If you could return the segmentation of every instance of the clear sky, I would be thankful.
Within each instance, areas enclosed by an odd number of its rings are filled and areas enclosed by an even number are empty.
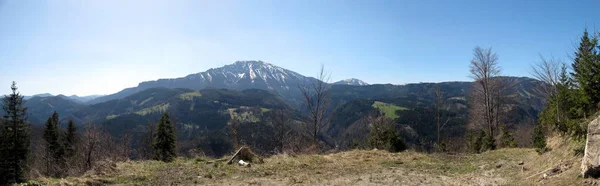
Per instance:
[[[529,76],[531,64],[539,59],[538,54],[550,55],[570,61],[568,57],[573,51],[584,28],[600,28],[599,0],[560,1],[544,0],[535,1],[511,0],[484,1],[414,0],[410,1],[348,0],[276,0],[272,1],[252,0],[239,1],[165,0],[0,0],[0,88],[0,94],[8,93],[11,81],[17,81],[21,93],[28,95],[40,93],[89,95],[113,93],[147,80],[179,77],[232,63],[238,60],[262,60],[310,76],[316,75],[321,62],[331,72],[333,81],[354,77],[370,83],[389,83],[398,84],[418,82],[468,81],[468,66],[474,46],[491,47],[499,56],[499,62],[505,75],[518,76]]]

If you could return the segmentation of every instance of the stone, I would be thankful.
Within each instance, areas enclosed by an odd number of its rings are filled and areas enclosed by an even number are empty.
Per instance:
[[[502,163],[497,163],[495,167],[497,168],[501,168],[502,167]]]
[[[596,178],[600,177],[600,117],[595,118],[588,126],[587,137],[584,155],[581,166],[582,172],[582,176],[585,178],[592,177]]]

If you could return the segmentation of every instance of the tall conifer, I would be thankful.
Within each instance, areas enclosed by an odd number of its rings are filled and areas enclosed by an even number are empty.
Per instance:
[[[2,100],[3,117],[0,123],[0,183],[5,183],[10,184],[22,182],[26,180],[25,175],[28,169],[27,165],[28,156],[29,152],[30,138],[29,124],[26,122],[27,110],[24,106],[23,96],[18,93],[16,84],[14,81],[11,86],[12,94],[5,96]]]
[[[175,126],[172,124],[168,113],[165,113],[160,119],[157,128],[157,132],[155,138],[154,145],[154,159],[166,162],[172,162],[176,156],[176,141]]]

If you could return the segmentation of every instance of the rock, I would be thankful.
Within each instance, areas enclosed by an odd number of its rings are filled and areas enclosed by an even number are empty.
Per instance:
[[[501,168],[502,167],[502,163],[498,163],[498,165],[497,163],[495,167],[497,168]]]
[[[239,166],[250,167],[251,167],[251,164],[247,162],[246,162],[243,160],[239,160],[238,163]]]
[[[586,143],[584,155],[581,166],[583,178],[592,177],[596,178],[600,177],[600,116],[591,122],[588,126],[587,138]]]
[[[519,163],[518,161],[518,165],[524,165],[524,161],[520,161]]]

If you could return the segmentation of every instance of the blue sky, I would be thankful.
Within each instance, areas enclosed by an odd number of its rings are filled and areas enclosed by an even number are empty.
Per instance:
[[[420,82],[460,81],[469,80],[468,67],[474,46],[491,47],[497,52],[504,75],[529,76],[531,63],[539,60],[539,54],[561,58],[568,62],[584,28],[600,28],[600,16],[597,11],[600,1],[524,1],[520,0],[486,1],[416,1],[337,1],[333,0],[215,1],[92,0],[0,0],[0,88],[0,94],[8,93],[11,80],[17,81],[21,93],[28,95],[45,92],[70,95],[109,94],[148,80],[179,77],[232,63],[238,60],[262,60],[310,76],[316,75],[321,63],[331,72],[333,81],[354,77],[370,83],[389,83],[398,84]]]

